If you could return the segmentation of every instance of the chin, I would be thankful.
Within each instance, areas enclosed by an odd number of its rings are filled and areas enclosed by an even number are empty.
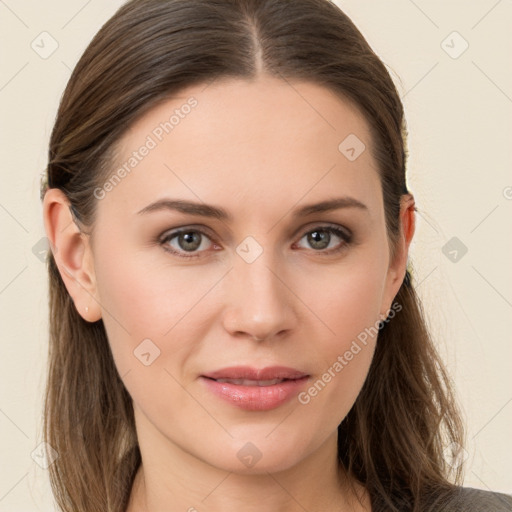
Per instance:
[[[216,452],[209,463],[224,470],[239,474],[248,474],[253,475],[282,472],[288,470],[297,464],[317,448],[321,441],[312,446],[305,442],[308,436],[296,429],[293,436],[283,428],[278,434],[279,426],[273,434],[268,435],[276,425],[271,428],[258,429],[252,428],[243,435],[237,435],[235,439],[231,439],[228,445],[219,442],[216,447]]]

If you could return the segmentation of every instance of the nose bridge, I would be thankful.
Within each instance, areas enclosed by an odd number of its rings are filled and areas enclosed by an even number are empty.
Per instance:
[[[293,306],[291,303],[293,296],[282,281],[287,280],[280,276],[282,265],[276,260],[274,251],[270,249],[264,249],[256,240],[248,238],[237,247],[237,254],[234,261],[234,267],[230,275],[227,300],[228,308],[226,312],[226,328],[234,334],[242,332],[260,339],[268,338],[284,330],[291,329],[294,324]]]

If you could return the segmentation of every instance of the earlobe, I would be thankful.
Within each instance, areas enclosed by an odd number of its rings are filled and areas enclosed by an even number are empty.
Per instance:
[[[81,231],[71,213],[69,198],[59,189],[51,188],[46,191],[43,201],[43,216],[45,229],[58,270],[79,314],[87,321],[94,322],[101,318],[101,308],[98,300],[92,255],[88,235]]]

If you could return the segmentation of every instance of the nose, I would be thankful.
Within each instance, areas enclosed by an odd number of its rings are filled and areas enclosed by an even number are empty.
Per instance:
[[[278,337],[282,337],[296,328],[297,318],[294,300],[297,300],[291,291],[287,282],[290,278],[283,268],[283,264],[278,264],[265,250],[254,262],[248,263],[237,256],[233,268],[226,277],[225,290],[225,307],[223,313],[223,323],[226,330],[232,336],[238,338],[246,338],[258,341],[272,340]]]

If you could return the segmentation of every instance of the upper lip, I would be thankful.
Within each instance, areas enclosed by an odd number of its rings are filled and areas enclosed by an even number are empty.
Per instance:
[[[298,379],[309,376],[305,373],[296,369],[282,366],[272,366],[258,369],[253,367],[245,366],[237,366],[235,367],[228,367],[204,374],[202,376],[216,380],[219,379],[232,379],[263,380],[261,381],[276,379]]]

